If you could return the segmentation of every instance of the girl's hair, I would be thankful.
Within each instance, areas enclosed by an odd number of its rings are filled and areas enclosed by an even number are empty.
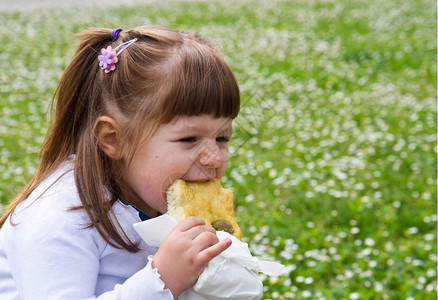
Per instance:
[[[94,226],[108,243],[115,247],[123,248],[133,252],[138,251],[138,245],[129,240],[113,215],[112,206],[121,196],[123,188],[123,180],[120,176],[116,162],[105,155],[99,147],[95,132],[96,120],[101,116],[115,114],[122,117],[121,132],[119,145],[123,145],[123,151],[130,159],[141,143],[145,128],[149,128],[152,135],[159,125],[169,122],[179,116],[195,116],[205,114],[221,117],[235,118],[239,111],[240,101],[238,85],[232,72],[213,45],[196,34],[185,33],[157,26],[143,26],[120,32],[117,39],[113,42],[110,29],[92,29],[76,35],[82,39],[71,62],[62,76],[51,103],[52,113],[52,122],[40,153],[41,161],[35,176],[16,197],[0,220],[0,227],[14,211],[18,204],[28,197],[36,187],[73,154],[75,154],[75,181],[82,204],[79,208],[86,211],[91,221],[90,227]],[[98,56],[101,49],[111,45],[113,49],[119,45],[134,38],[138,39],[120,54],[114,71],[106,73],[99,66]]]

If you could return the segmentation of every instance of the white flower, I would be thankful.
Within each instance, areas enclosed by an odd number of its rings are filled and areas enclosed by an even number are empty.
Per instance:
[[[410,234],[415,234],[419,232],[417,231],[419,231],[417,227],[411,227],[407,229],[407,233]]]
[[[366,245],[371,247],[375,245],[375,241],[371,238],[366,238],[364,242],[365,244]]]

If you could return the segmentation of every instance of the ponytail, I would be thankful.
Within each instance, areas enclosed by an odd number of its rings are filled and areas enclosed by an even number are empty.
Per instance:
[[[111,31],[104,29],[96,29],[76,36],[84,38],[78,47],[73,59],[63,74],[54,95],[51,105],[51,110],[55,115],[51,117],[54,121],[51,125],[45,142],[40,153],[42,161],[40,164],[50,168],[54,165],[56,167],[76,150],[81,133],[87,125],[84,121],[92,108],[90,104],[99,99],[90,99],[90,96],[95,97],[101,95],[101,85],[97,83],[100,71],[97,62],[97,54],[103,46],[111,41]]]

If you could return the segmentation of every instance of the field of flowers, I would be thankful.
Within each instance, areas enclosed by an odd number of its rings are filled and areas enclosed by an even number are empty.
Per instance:
[[[337,0],[255,1],[176,1],[162,0],[134,6],[50,7],[31,10],[0,12],[0,204],[5,205],[33,174],[38,162],[38,154],[47,126],[47,106],[59,78],[74,50],[73,34],[90,27],[127,28],[143,24],[157,24],[188,31],[196,31],[221,45],[225,57],[234,71],[241,87],[242,99],[241,115],[235,121],[235,134],[230,149],[232,156],[223,184],[234,191],[238,221],[254,255],[283,263],[287,267],[280,277],[264,277],[265,299],[437,299],[437,150],[436,3],[430,0],[382,1]]]

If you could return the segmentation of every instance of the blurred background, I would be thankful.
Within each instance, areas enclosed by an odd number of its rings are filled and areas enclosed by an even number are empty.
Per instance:
[[[146,24],[157,24],[185,31],[195,31],[220,45],[225,58],[235,73],[240,85],[242,98],[241,114],[235,121],[235,135],[230,145],[231,161],[222,185],[233,190],[238,221],[253,254],[263,259],[278,261],[286,265],[285,273],[278,277],[264,277],[265,299],[437,299],[437,153],[436,2],[427,0],[383,1],[336,0],[256,1],[170,1],[110,0],[106,1],[0,0],[0,205],[5,206],[33,175],[38,164],[38,155],[47,127],[48,104],[61,74],[71,59],[77,42],[71,36],[90,27],[125,28]]]

